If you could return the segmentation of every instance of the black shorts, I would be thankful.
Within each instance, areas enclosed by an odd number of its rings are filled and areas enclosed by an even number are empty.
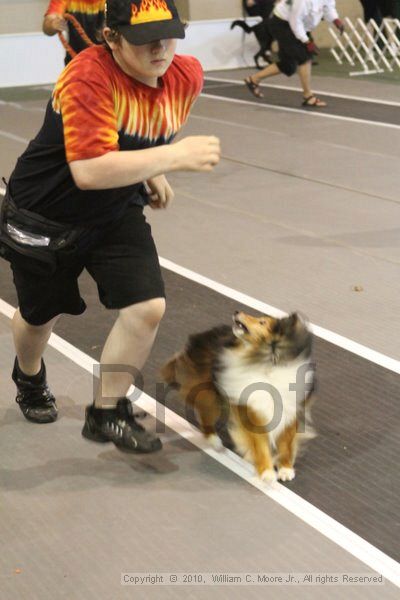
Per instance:
[[[273,15],[269,21],[269,26],[271,33],[278,44],[279,48],[277,65],[281,72],[289,76],[293,75],[296,71],[298,65],[301,65],[312,60],[312,56],[308,52],[305,44],[300,41],[294,34],[288,22]]]
[[[77,315],[85,311],[86,305],[80,294],[78,283],[79,276],[85,268],[97,284],[100,301],[108,309],[121,309],[136,303],[165,296],[164,286],[156,248],[152,237],[150,225],[146,222],[142,206],[130,206],[124,216],[102,230],[98,228],[89,233],[80,251],[64,265],[57,268],[56,272],[50,275],[38,275],[29,271],[29,266],[25,269],[11,264],[22,317],[31,325],[43,325],[56,316],[63,313]]]

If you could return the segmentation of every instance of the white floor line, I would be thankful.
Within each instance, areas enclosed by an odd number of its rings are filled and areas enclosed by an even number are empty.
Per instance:
[[[257,101],[234,99],[202,92],[201,97],[204,98],[208,98],[214,100],[247,105],[268,110],[274,110],[295,113],[310,117],[315,117],[338,120],[360,124],[364,124],[393,129],[400,129],[400,125],[382,122],[343,116],[321,111],[322,112],[308,111],[307,109],[303,108],[296,109],[277,105],[267,104]],[[326,110],[330,110],[328,106]]]
[[[25,144],[29,143],[29,140],[26,139],[19,136],[17,136],[11,133],[6,131],[0,130],[0,135],[9,139]]]
[[[199,284],[209,288],[227,297],[252,308],[257,311],[275,316],[280,317],[285,315],[284,311],[232,288],[219,283],[218,282],[177,264],[165,258],[159,257],[160,263],[162,267]],[[400,361],[376,351],[350,339],[317,325],[311,323],[310,326],[314,335],[339,347],[391,371],[400,374]],[[0,194],[4,196],[5,190],[0,187]]]
[[[14,109],[27,112],[32,112],[45,113],[47,109],[36,107],[27,107],[15,102],[11,102],[5,101],[0,100],[0,106],[7,106]]]
[[[323,95],[345,99],[368,103],[378,104],[397,107],[400,107],[400,102],[371,98],[359,96],[348,95],[322,90],[314,90],[315,94]],[[291,91],[302,92],[302,87],[293,87],[270,83],[261,83],[260,87],[280,89]],[[210,81],[243,85],[243,79],[229,79],[213,77],[209,77],[206,72],[205,79]]]
[[[284,315],[285,313],[279,309],[238,291],[201,275],[164,258],[160,258],[160,263],[162,267],[204,286],[262,313],[268,314],[279,317]],[[400,374],[400,361],[383,354],[336,333],[316,325],[310,324],[311,329],[316,336],[337,346],[374,363],[396,373]]]
[[[160,406],[157,411],[158,402],[142,391],[135,404],[156,418],[158,414],[163,414],[166,426],[186,439],[222,465],[296,516],[314,529],[375,571],[383,575],[386,579],[400,588],[400,564],[359,536],[281,484],[266,485],[254,476],[252,467],[245,461],[229,450],[218,452],[208,447],[201,433],[184,419],[166,407]],[[65,340],[52,333],[49,342],[50,346],[91,374],[98,365],[97,361],[81,351]],[[16,309],[0,299],[0,313],[11,319]],[[129,393],[134,393],[132,387]]]

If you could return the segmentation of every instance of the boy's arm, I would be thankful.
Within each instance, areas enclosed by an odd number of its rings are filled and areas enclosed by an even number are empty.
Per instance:
[[[210,171],[220,161],[220,142],[215,136],[200,136],[188,137],[178,142],[140,150],[120,150],[118,130],[119,126],[116,114],[111,84],[107,74],[99,64],[83,61],[71,64],[71,68],[66,70],[59,80],[53,93],[53,109],[62,116],[66,157],[72,176],[77,187],[83,190],[111,189],[133,185],[176,170]],[[201,81],[196,79],[193,91],[188,93],[189,97],[196,96],[197,87],[201,87]]]
[[[160,175],[149,179],[145,182],[147,187],[149,206],[153,209],[163,209],[167,208],[174,198],[175,194],[165,175]]]
[[[112,151],[95,158],[73,161],[69,163],[72,176],[77,187],[83,190],[90,190],[109,189],[128,186],[153,178],[159,175],[179,170],[188,171],[211,171],[218,163],[220,159],[220,144],[219,139],[213,136],[191,136],[170,145],[160,146],[143,150],[121,151]]]

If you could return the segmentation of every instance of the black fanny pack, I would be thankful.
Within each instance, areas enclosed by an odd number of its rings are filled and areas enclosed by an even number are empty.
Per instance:
[[[14,264],[40,274],[54,272],[57,267],[75,254],[79,248],[79,241],[87,230],[83,228],[72,229],[64,224],[54,222],[26,209],[21,209],[16,206],[7,189],[0,211],[0,256]]]

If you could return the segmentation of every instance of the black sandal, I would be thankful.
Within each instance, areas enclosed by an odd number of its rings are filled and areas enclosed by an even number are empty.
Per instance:
[[[252,94],[254,96],[259,99],[264,97],[264,96],[260,89],[260,86],[254,82],[251,77],[249,77],[244,79],[244,82],[249,90]]]
[[[325,107],[328,105],[326,103],[313,94],[308,97],[303,99],[302,106],[307,107],[311,107],[320,108]]]

